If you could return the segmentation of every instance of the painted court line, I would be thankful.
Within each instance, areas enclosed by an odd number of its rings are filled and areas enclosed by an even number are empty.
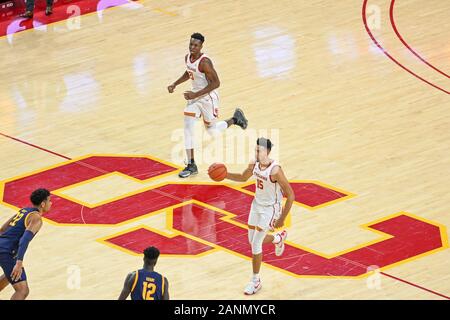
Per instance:
[[[424,287],[408,281],[383,272],[379,272],[383,275],[394,279],[414,287],[428,292],[444,298],[450,300],[450,297],[432,290],[428,289]],[[38,146],[27,142],[2,133],[0,135],[5,137],[38,149],[63,158],[71,161],[71,158],[65,156],[47,149]],[[182,200],[184,203],[184,200],[174,196],[170,194],[166,194],[166,193],[159,190],[154,190],[154,191],[166,196],[173,198],[177,200]],[[360,265],[357,262],[346,259],[346,260],[355,265]],[[91,166],[94,170],[102,171],[101,169]],[[303,255],[298,258],[301,259],[303,258]],[[195,205],[197,204],[192,204]]]

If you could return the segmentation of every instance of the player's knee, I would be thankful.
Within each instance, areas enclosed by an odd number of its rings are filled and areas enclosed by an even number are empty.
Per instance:
[[[257,242],[253,241],[252,244],[252,253],[253,255],[257,255],[262,253],[262,242]]]
[[[252,253],[253,255],[257,255],[262,253],[262,247],[265,234],[264,232],[256,232],[253,238],[251,245],[252,249]]]
[[[251,246],[252,244],[253,240],[255,232],[255,231],[253,226],[249,226],[248,233],[248,240],[250,244]]]
[[[194,127],[195,119],[194,117],[185,115],[184,118],[184,128],[186,129],[190,129]]]
[[[19,294],[21,297],[26,298],[29,294],[29,289],[27,283],[24,281],[18,283],[13,285],[14,288],[17,294]]]

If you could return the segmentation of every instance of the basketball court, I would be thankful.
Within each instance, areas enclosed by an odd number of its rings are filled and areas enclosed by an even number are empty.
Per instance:
[[[118,299],[126,274],[142,266],[142,249],[154,244],[162,253],[155,269],[169,279],[172,299],[450,299],[450,253],[448,249],[450,155],[450,3],[438,0],[252,1],[92,1],[55,2],[54,16],[48,18],[36,8],[34,21],[20,21],[10,16],[2,18],[0,45],[0,218],[2,223],[28,203],[28,197],[35,188],[44,187],[52,192],[53,209],[45,215],[43,228],[31,243],[24,262],[30,288],[29,299]],[[213,182],[206,172],[212,162],[223,162],[231,172],[242,172],[254,154],[255,140],[262,135],[274,141],[273,156],[278,159],[297,197],[287,221],[288,236],[285,254],[276,258],[270,245],[265,246],[261,275],[264,288],[250,298],[241,293],[251,274],[251,251],[247,239],[246,221],[254,192],[254,180],[241,184],[229,181]],[[192,32],[205,34],[204,50],[212,59],[221,81],[219,118],[227,119],[238,105],[245,111],[250,124],[246,132],[234,127],[212,142],[199,121],[197,126],[199,175],[181,180],[177,174],[184,167],[183,132],[184,90],[190,90],[189,82],[181,85],[170,95],[166,88],[185,71],[184,59]],[[0,293],[0,299],[8,299],[13,290],[10,286]]]

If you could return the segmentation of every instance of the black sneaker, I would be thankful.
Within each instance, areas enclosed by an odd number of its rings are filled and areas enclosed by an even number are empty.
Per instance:
[[[184,170],[179,173],[179,177],[182,178],[186,178],[190,176],[198,173],[198,171],[197,167],[195,163],[189,163]]]
[[[243,112],[240,108],[236,108],[235,113],[234,111],[233,119],[235,120],[235,124],[245,130],[247,128],[248,122]]]
[[[24,18],[29,19],[33,18],[33,12],[29,11],[26,11],[26,12],[20,15],[20,17]]]
[[[52,14],[52,6],[47,6],[46,8],[45,15],[47,15],[47,16]]]

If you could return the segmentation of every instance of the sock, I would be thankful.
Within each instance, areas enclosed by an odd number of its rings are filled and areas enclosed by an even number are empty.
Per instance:
[[[228,125],[226,121],[218,121],[215,125],[217,129],[217,130],[221,131],[225,131],[223,130],[227,129]]]
[[[260,279],[259,273],[253,273],[252,280],[255,281]]]
[[[228,125],[226,121],[218,121],[218,122],[211,124],[207,129],[208,134],[212,137],[214,138],[216,137],[228,128]]]

